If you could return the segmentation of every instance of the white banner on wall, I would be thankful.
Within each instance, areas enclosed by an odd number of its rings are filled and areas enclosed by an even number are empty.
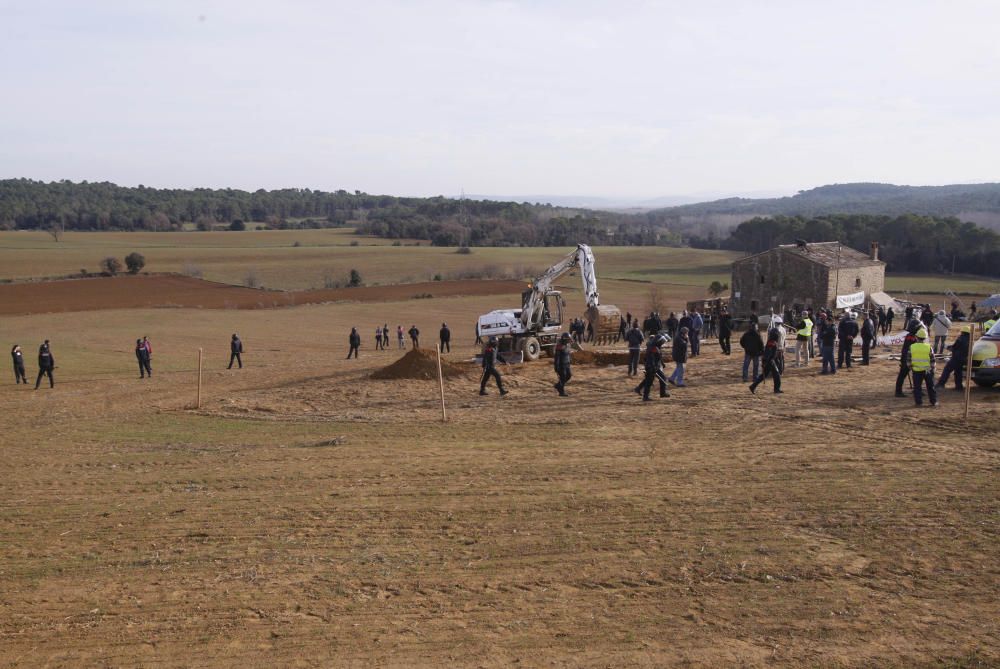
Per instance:
[[[865,299],[865,291],[861,291],[853,294],[843,295],[838,295],[836,298],[836,308],[845,308],[862,304]]]

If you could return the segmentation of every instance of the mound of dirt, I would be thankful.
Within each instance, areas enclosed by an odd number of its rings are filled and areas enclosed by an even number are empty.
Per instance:
[[[397,361],[371,374],[372,379],[386,380],[405,379],[415,379],[428,380],[437,378],[437,361],[436,352],[424,349],[412,349]],[[464,375],[466,370],[461,366],[442,360],[441,364],[442,374],[445,378],[449,378]]]

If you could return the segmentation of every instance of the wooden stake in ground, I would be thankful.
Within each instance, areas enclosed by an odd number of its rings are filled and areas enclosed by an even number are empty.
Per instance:
[[[197,393],[196,409],[200,409],[201,405],[202,389],[203,349],[199,347],[198,354],[198,370]]]
[[[965,374],[965,403],[964,418],[968,420],[971,400],[972,371],[973,357],[972,353],[975,341],[975,337],[976,323],[970,325],[970,335],[967,354],[967,360]]]
[[[441,357],[441,346],[439,342],[436,346],[437,358],[437,366],[438,372],[440,393],[442,416],[442,421],[446,423],[447,419],[445,403]]]

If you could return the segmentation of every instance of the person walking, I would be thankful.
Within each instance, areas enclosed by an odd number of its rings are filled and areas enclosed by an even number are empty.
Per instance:
[[[811,342],[813,326],[813,322],[808,311],[803,311],[796,333],[796,367],[808,366],[810,358],[809,346]]]
[[[955,384],[955,390],[960,391],[964,389],[965,367],[967,363],[971,331],[971,326],[967,325],[962,327],[960,335],[956,339],[948,348],[951,353],[950,359],[945,365],[941,375],[936,384],[936,388],[944,389],[950,375],[954,372]]]
[[[852,365],[852,357],[854,341],[859,333],[859,328],[855,319],[853,311],[847,311],[842,318],[838,326],[838,336],[839,340],[837,365],[838,369],[846,366],[849,370]]]
[[[496,368],[498,358],[499,346],[497,337],[491,336],[483,350],[482,361],[483,374],[481,380],[480,395],[487,395],[486,388],[487,382],[491,376],[495,381],[501,395],[505,395],[509,392],[504,389],[501,377]],[[507,364],[501,357],[500,361]]]
[[[781,385],[781,366],[779,363],[779,357],[780,353],[778,345],[778,335],[772,330],[768,336],[768,341],[764,348],[763,357],[763,369],[760,375],[755,378],[749,389],[752,394],[755,394],[757,388],[769,375],[773,381],[775,394],[782,394]]]
[[[894,317],[895,315],[893,308],[890,306],[886,312],[885,331],[883,331],[883,335],[892,330]]]
[[[821,374],[836,374],[836,362],[834,356],[834,347],[837,335],[837,330],[835,326],[827,320],[827,315],[821,313],[819,317],[819,329],[818,336],[820,343],[820,349],[822,364]]]
[[[643,380],[633,391],[641,395],[643,401],[651,401],[649,396],[654,380],[658,380],[660,387],[659,397],[665,398],[670,396],[667,387],[667,380],[664,375],[662,349],[667,342],[666,336],[661,334],[655,334],[650,336],[644,363],[645,375]]]
[[[693,357],[700,355],[700,344],[703,328],[704,330],[704,320],[701,314],[696,309],[691,316],[692,325],[689,331],[690,351],[690,355]]]
[[[685,387],[684,378],[685,365],[688,358],[689,332],[686,327],[682,327],[672,344],[672,357],[676,366],[674,371],[668,379],[670,383],[676,386],[681,387]]]
[[[233,365],[234,361],[238,363],[239,369],[242,369],[242,361],[241,357],[243,352],[243,344],[238,335],[234,333],[231,339],[231,356],[227,369],[231,369]]]
[[[141,380],[148,374],[149,378],[152,376],[149,353],[142,339],[137,339],[135,353],[139,368]]]
[[[870,352],[872,344],[876,337],[877,329],[874,312],[868,312],[860,328],[860,334],[862,341],[862,365],[867,367],[870,363]]]
[[[383,342],[382,331],[381,327],[377,326],[375,331],[376,343],[376,350],[383,350]]]
[[[554,385],[560,396],[566,397],[565,387],[572,377],[571,366],[572,340],[568,332],[562,334],[555,347],[554,354],[554,368],[558,378],[557,382]]]
[[[742,369],[742,378],[743,382],[748,382],[751,378],[756,379],[759,373],[760,360],[764,350],[764,343],[759,332],[757,322],[751,322],[746,332],[742,335],[739,343],[744,351],[744,357]],[[752,364],[752,378],[749,374]]]
[[[349,336],[349,352],[346,359],[351,359],[353,353],[354,358],[357,359],[361,342],[361,337],[356,327],[353,327]]]
[[[404,332],[400,323],[397,326],[397,341],[398,349],[406,349],[404,338]]]
[[[11,352],[16,384],[22,383],[26,385],[28,384],[26,374],[22,348],[16,344],[13,347]]]
[[[912,344],[909,351],[909,367],[913,375],[914,399],[916,406],[923,406],[923,390],[925,385],[932,408],[938,405],[937,396],[934,381],[935,356],[930,344],[926,343],[927,331],[921,328],[916,334],[917,341]]]
[[[624,339],[626,334],[629,323],[624,319],[626,318],[620,315],[620,321],[619,328],[614,341],[616,344],[623,339]]]
[[[731,355],[731,337],[733,324],[732,319],[727,310],[723,309],[718,319],[718,335],[720,347],[722,351],[726,356]]]
[[[43,376],[47,376],[50,384],[50,388],[54,388],[54,384],[53,371],[55,367],[54,357],[51,352],[49,340],[45,340],[43,344],[39,347],[38,358],[38,363],[39,371],[36,379],[35,390],[39,388]]]
[[[641,349],[644,339],[643,333],[639,327],[638,319],[636,319],[631,327],[626,334],[626,339],[629,349],[628,376],[636,376],[638,373],[638,366],[640,358]]]
[[[446,323],[443,323],[439,332],[440,345],[440,349],[443,354],[447,350],[450,354],[450,345],[451,333]]]
[[[385,323],[382,328],[383,343],[382,350],[387,350],[390,344],[390,330],[388,327],[387,323]]]
[[[900,367],[895,386],[895,397],[901,398],[906,396],[903,391],[903,383],[910,374],[909,359],[910,349],[913,343],[917,341],[916,335],[919,329],[919,324],[915,322],[909,325],[902,347],[900,357]]]
[[[413,350],[419,348],[419,331],[414,323],[408,331],[408,334],[411,340]]]
[[[937,312],[932,321],[932,329],[934,337],[933,352],[942,356],[945,350],[946,342],[952,322],[948,317],[943,309]]]

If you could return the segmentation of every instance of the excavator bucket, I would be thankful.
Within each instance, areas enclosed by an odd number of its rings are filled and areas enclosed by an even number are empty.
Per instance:
[[[602,344],[613,343],[619,331],[622,316],[620,311],[615,305],[600,305],[595,307],[591,307],[587,310],[586,315],[587,320],[593,325],[595,340],[595,344]]]

